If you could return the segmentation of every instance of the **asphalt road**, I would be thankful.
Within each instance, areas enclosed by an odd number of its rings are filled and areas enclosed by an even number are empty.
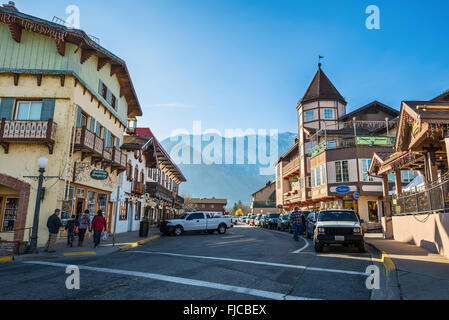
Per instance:
[[[220,300],[291,299],[370,299],[371,293],[365,286],[367,267],[372,264],[370,253],[359,253],[353,248],[334,247],[326,248],[322,254],[315,254],[310,240],[302,239],[298,242],[293,241],[292,235],[282,232],[256,228],[240,225],[228,231],[225,235],[191,234],[178,237],[162,237],[143,246],[124,252],[118,252],[103,256],[69,258],[54,260],[25,261],[0,264],[0,300],[9,299],[47,299],[104,300],[109,299],[132,300],[138,299],[165,300]],[[65,273],[67,265],[77,265],[80,270],[80,290],[70,290],[66,289],[66,280],[69,275]]]

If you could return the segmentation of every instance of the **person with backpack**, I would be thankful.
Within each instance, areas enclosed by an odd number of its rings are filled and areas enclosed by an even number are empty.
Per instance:
[[[79,224],[78,219],[77,221],[75,215],[72,215],[71,220],[68,220],[66,225],[65,230],[67,230],[67,247],[73,247],[73,245],[75,230]]]
[[[101,237],[103,231],[106,231],[106,224],[107,226],[106,220],[103,216],[103,214],[101,210],[97,211],[97,216],[93,219],[92,226],[90,231],[92,232],[93,230],[94,234],[94,248],[97,248],[100,243]]]
[[[84,214],[80,216],[79,221],[79,234],[78,239],[79,243],[79,247],[82,247],[86,233],[89,229],[91,225],[91,221],[90,214],[89,210],[85,210]]]

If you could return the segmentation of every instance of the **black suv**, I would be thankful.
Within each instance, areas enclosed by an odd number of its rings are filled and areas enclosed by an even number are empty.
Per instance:
[[[314,236],[314,246],[316,252],[321,252],[324,246],[327,246],[333,244],[339,244],[347,246],[352,245],[358,248],[360,252],[365,252],[365,241],[363,231],[361,224],[363,221],[359,220],[358,215],[352,210],[337,210],[330,209],[326,210],[322,210],[319,214],[316,224],[316,230]]]
[[[280,215],[277,213],[268,213],[265,217],[263,223],[263,227],[271,229],[276,228],[277,228],[277,226],[279,218]]]

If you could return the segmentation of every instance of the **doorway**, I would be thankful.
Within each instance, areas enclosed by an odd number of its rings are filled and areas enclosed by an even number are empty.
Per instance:
[[[78,217],[82,215],[84,210],[84,199],[79,199],[79,197],[76,201],[76,217]]]

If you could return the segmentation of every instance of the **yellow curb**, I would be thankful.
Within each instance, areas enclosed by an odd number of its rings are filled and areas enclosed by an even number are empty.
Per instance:
[[[392,271],[396,270],[396,268],[395,264],[388,254],[386,252],[382,252],[382,262],[384,265],[385,266],[387,275]]]
[[[75,252],[71,253],[64,253],[64,256],[73,256],[88,255],[94,255],[97,253],[95,252]]]
[[[14,257],[13,256],[9,256],[7,257],[0,257],[0,262],[9,262],[14,261]]]
[[[130,249],[134,248],[156,239],[160,238],[160,236],[158,234],[157,236],[153,236],[153,237],[142,240],[139,241],[128,245],[120,248],[120,251],[126,251]]]

